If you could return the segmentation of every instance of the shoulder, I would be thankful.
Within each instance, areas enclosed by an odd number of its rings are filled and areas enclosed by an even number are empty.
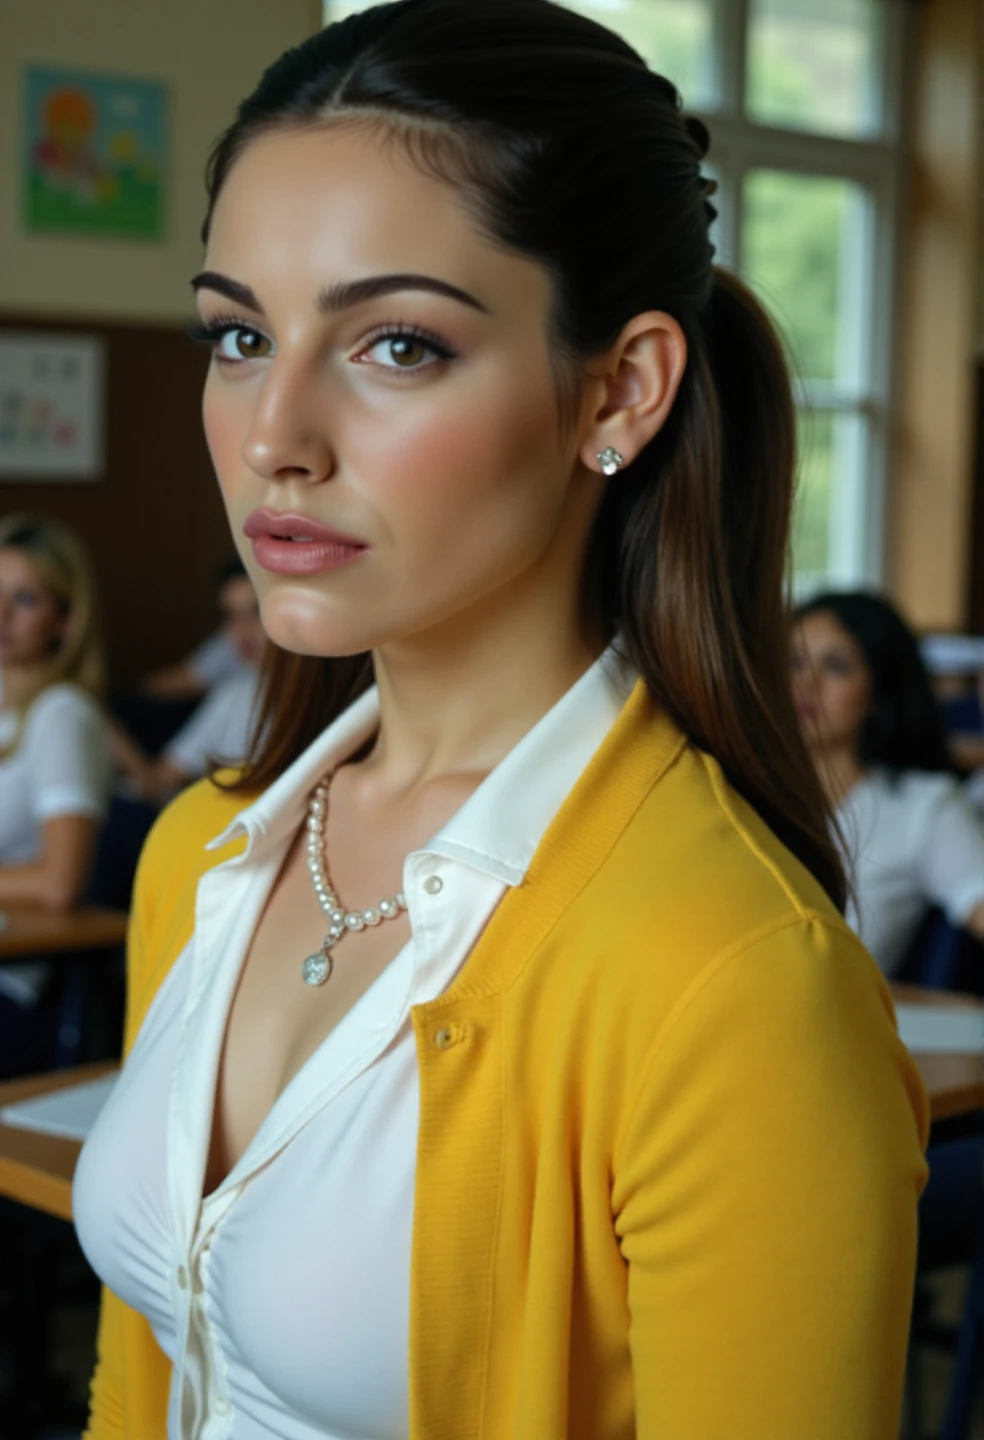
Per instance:
[[[222,789],[205,779],[184,790],[161,813],[151,829],[140,856],[133,895],[128,942],[128,986],[127,1045],[131,1043],[156,990],[190,938],[194,928],[196,895],[199,881],[207,871],[240,853],[246,843],[244,837],[236,837],[213,849],[210,845],[256,797]],[[235,777],[232,771],[218,772],[227,782]]]
[[[52,723],[78,724],[102,721],[103,713],[96,699],[82,687],[68,682],[61,682],[48,686],[40,692],[29,706],[25,719],[27,730]]]
[[[954,776],[945,773],[914,771],[901,772],[885,782],[886,810],[904,820],[911,829],[918,833],[931,826],[941,811],[952,807],[969,810],[969,804]]]
[[[141,855],[139,883],[153,896],[162,890],[174,890],[190,878],[196,882],[204,872],[236,852],[237,841],[233,841],[217,850],[207,848],[256,797],[220,788],[210,780],[201,780],[184,790],[166,806],[153,825]],[[233,776],[234,771],[222,771],[219,777],[228,782]]]
[[[259,672],[252,669],[244,669],[237,673],[230,675],[216,684],[206,702],[214,699],[216,706],[239,707],[250,707],[255,700],[259,687]]]
[[[749,1008],[802,1007],[802,1014],[839,1011],[855,979],[879,999],[875,1009],[890,1010],[888,995],[874,962],[818,882],[726,780],[715,761],[688,744],[649,793],[603,863],[576,897],[550,947],[556,954],[555,979],[566,986],[573,982],[606,997],[603,1009],[618,1019],[627,1054],[642,1054],[655,1037],[702,993],[739,996]]]
[[[798,921],[820,921],[835,928],[846,928],[837,910],[816,879],[783,844],[755,810],[728,782],[714,758],[688,744],[640,807],[599,877],[603,884],[622,887],[622,908],[638,924],[659,922],[662,933],[672,933],[691,952],[712,956],[748,937]]]

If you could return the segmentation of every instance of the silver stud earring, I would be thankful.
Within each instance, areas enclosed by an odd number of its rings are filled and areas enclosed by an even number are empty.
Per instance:
[[[612,477],[624,463],[624,457],[613,446],[608,446],[596,456],[604,475]]]

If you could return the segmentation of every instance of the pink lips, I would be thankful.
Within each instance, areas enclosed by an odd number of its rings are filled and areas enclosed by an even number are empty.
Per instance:
[[[252,541],[255,558],[262,567],[273,573],[288,575],[307,575],[321,573],[351,562],[369,549],[365,543],[310,518],[291,512],[279,513],[264,508],[254,511],[243,524],[243,533]]]

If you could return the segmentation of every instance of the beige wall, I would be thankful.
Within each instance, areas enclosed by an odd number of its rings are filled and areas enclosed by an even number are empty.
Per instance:
[[[204,208],[203,170],[208,147],[231,118],[235,104],[252,88],[266,64],[320,26],[319,0],[0,0],[0,309],[110,317],[184,321],[192,311],[188,282],[200,259],[198,235]],[[163,80],[170,91],[167,237],[162,243],[32,236],[21,229],[18,179],[22,70],[29,61]]]
[[[911,619],[921,627],[959,628],[965,623],[968,599],[972,503],[972,454],[974,439],[974,361],[979,345],[979,289],[981,281],[982,86],[984,82],[981,17],[975,0],[936,0],[913,8],[916,37],[909,117],[912,146],[907,222],[904,242],[898,444],[893,484],[889,493],[888,582]]]

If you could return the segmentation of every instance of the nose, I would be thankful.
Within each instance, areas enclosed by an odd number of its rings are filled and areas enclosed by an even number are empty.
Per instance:
[[[258,397],[256,409],[243,444],[243,459],[257,475],[268,480],[300,480],[310,483],[319,483],[330,478],[336,468],[333,451],[324,427],[323,404],[319,405],[313,380],[303,373],[273,365]]]

